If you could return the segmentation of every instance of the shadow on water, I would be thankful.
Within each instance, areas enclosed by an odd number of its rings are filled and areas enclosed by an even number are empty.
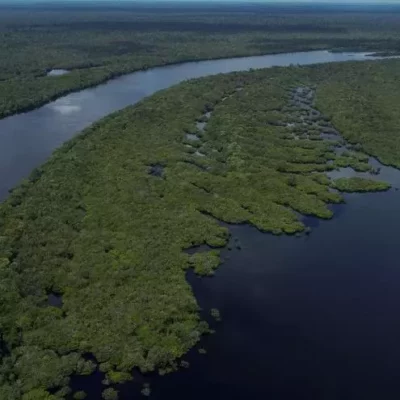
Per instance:
[[[213,248],[209,246],[204,244],[205,245],[200,245],[191,247],[185,250],[185,253],[192,255],[197,253],[201,253],[211,251]]]

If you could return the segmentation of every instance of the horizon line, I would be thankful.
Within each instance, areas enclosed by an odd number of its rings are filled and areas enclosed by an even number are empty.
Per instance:
[[[205,4],[209,5],[224,4],[237,4],[250,5],[254,4],[275,5],[290,4],[297,5],[301,4],[318,5],[356,6],[369,5],[400,5],[400,0],[355,0],[351,1],[337,0],[252,0],[248,1],[244,0],[149,0],[69,0],[0,0],[0,4],[5,4],[14,5],[17,3],[41,4],[52,3],[58,4],[63,3],[68,3],[91,4],[95,5],[99,3],[122,4],[144,4],[148,5],[161,3],[164,4]]]

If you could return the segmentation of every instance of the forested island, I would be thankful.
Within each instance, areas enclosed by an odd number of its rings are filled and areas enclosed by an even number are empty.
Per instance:
[[[0,398],[8,400],[46,400],[84,398],[84,392],[70,393],[70,376],[90,374],[97,368],[106,374],[104,399],[118,398],[114,384],[131,380],[131,371],[169,373],[183,366],[178,360],[210,331],[208,324],[200,319],[198,305],[184,274],[192,267],[197,274],[211,276],[220,263],[219,250],[226,246],[230,237],[229,224],[251,224],[265,233],[299,235],[309,233],[302,222],[301,214],[329,220],[334,215],[329,205],[345,201],[340,191],[383,191],[391,189],[387,183],[359,178],[332,180],[325,173],[348,165],[358,171],[374,172],[368,161],[371,154],[388,164],[400,167],[398,126],[400,115],[400,60],[389,60],[273,69],[228,74],[188,81],[158,93],[134,106],[104,118],[57,150],[48,162],[34,171],[29,178],[14,190],[0,208],[0,323],[1,339]],[[196,252],[198,246],[206,247],[208,251]],[[219,317],[218,310],[210,310],[213,315]]]
[[[0,6],[0,118],[37,107],[64,94],[98,84],[118,75],[147,68],[186,61],[300,51],[327,49],[338,51],[368,51],[387,55],[398,54],[400,47],[400,18],[395,6],[364,8],[350,7],[340,8],[317,5],[310,7],[293,6],[233,5],[218,5],[156,6],[140,4],[112,6],[106,2],[103,7],[84,2],[82,6],[64,4],[60,5],[10,6]],[[64,69],[71,72],[61,76],[49,76],[48,72],[54,69]]]

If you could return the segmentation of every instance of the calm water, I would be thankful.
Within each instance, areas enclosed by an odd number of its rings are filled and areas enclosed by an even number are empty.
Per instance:
[[[244,399],[303,400],[392,400],[400,398],[399,366],[400,362],[400,269],[398,265],[399,243],[396,227],[400,225],[400,192],[394,189],[386,193],[346,195],[347,205],[334,206],[335,218],[329,222],[306,217],[306,223],[312,227],[312,235],[298,238],[285,236],[279,237],[261,233],[249,226],[229,226],[233,236],[241,242],[242,250],[223,251],[225,262],[213,278],[198,278],[191,274],[187,275],[206,318],[216,330],[215,334],[204,338],[199,346],[207,350],[207,355],[200,355],[195,348],[183,359],[190,362],[190,368],[164,377],[136,375],[134,382],[119,387],[121,400],[141,399],[140,389],[144,382],[151,384],[152,392],[151,399],[164,400]],[[155,69],[125,76],[98,87],[67,96],[37,110],[0,121],[0,196],[5,197],[7,190],[49,156],[53,149],[95,120],[155,92],[185,79],[223,72],[268,66],[363,59],[366,55],[332,54],[325,51],[239,59],[201,62]],[[73,388],[87,390],[89,400],[100,400],[102,374],[97,373],[89,377],[73,378]],[[400,188],[400,171],[383,166],[380,178],[385,179]],[[217,323],[210,320],[209,311],[213,307],[220,309],[222,322]],[[355,174],[352,170],[345,169],[334,173],[338,176]]]
[[[187,79],[228,72],[275,66],[286,66],[292,64],[307,64],[340,61],[372,59],[365,53],[330,53],[326,51],[315,51],[313,52],[295,53],[189,63],[152,69],[131,74],[112,80],[105,84],[63,97],[36,110],[4,119],[0,121],[0,201],[6,197],[9,189],[13,187],[22,179],[28,176],[31,170],[44,162],[57,147],[87,126],[104,116],[137,102],[149,95]]]

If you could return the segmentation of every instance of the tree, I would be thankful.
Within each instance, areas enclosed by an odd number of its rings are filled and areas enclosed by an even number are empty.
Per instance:
[[[102,398],[105,400],[118,400],[118,393],[115,389],[111,388],[108,388],[104,390],[102,394]]]

